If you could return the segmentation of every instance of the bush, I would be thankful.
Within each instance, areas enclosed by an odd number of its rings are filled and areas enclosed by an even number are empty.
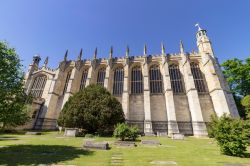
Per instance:
[[[85,138],[93,138],[95,136],[92,134],[87,134],[86,133]]]
[[[89,86],[70,97],[68,101],[65,104],[60,114],[58,119],[58,123],[60,126],[72,128],[79,128],[85,131],[85,133],[98,134],[103,135],[112,134],[114,130],[114,124],[121,123],[125,121],[124,115],[121,103],[114,97],[103,87],[99,85],[89,85]]]
[[[243,99],[242,97],[241,103],[242,105],[245,109],[247,116],[248,119],[250,119],[250,95],[245,96]]]
[[[130,129],[128,135],[128,139],[134,141],[139,137],[139,129],[136,127],[130,127]]]
[[[124,123],[120,123],[122,124],[117,124],[115,127],[114,134],[113,132],[114,137],[119,138],[123,141],[126,140],[135,141],[139,136],[139,129],[136,127],[130,127],[126,124]]]
[[[248,143],[249,145],[250,133],[250,125],[248,121],[246,121],[238,119],[234,119],[224,114],[223,116],[218,119],[214,118],[212,118],[212,119],[210,130],[211,134],[215,138],[217,142],[220,147],[221,152],[224,154],[232,156],[244,156],[244,151],[245,153]]]

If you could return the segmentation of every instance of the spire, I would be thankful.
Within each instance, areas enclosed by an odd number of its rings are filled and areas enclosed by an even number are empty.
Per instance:
[[[165,47],[163,43],[161,43],[161,51],[162,55],[165,55],[166,54],[165,49]]]
[[[144,48],[144,56],[147,56],[147,47],[145,43]]]
[[[65,54],[64,57],[64,61],[67,61],[68,51],[68,49],[67,49]]]
[[[97,46],[94,53],[94,59],[98,58],[97,57]]]
[[[81,48],[80,53],[77,60],[81,60],[82,58],[82,50]]]
[[[203,30],[200,26],[198,22],[197,24],[196,22],[195,27],[198,27],[198,31]]]
[[[44,65],[42,66],[47,67],[48,61],[48,56],[47,56],[44,62]]]
[[[127,44],[126,51],[126,57],[129,57],[129,50],[130,52],[129,47]]]
[[[109,57],[111,60],[113,56],[113,47],[111,45]]]
[[[180,40],[180,53],[183,54],[184,54],[184,48],[182,40]]]

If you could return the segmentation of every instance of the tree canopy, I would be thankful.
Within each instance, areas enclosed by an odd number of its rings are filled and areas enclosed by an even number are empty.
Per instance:
[[[226,77],[229,84],[230,88],[234,94],[242,96],[246,96],[246,95],[250,94],[250,58],[246,58],[245,62],[236,58],[234,59],[228,60],[223,63],[222,64],[223,70],[224,68],[223,72]]]
[[[21,66],[20,60],[14,48],[10,48],[7,43],[3,42],[0,42],[0,121],[3,125],[3,127],[22,125],[23,124],[29,119],[28,115],[24,108],[25,108],[26,100],[27,96],[24,92],[23,85],[23,73],[21,69],[22,65]]]
[[[239,111],[240,116],[245,118],[246,116],[247,111],[245,106],[242,105],[242,101],[241,100],[246,96],[250,94],[250,58],[248,58],[244,61],[236,58],[234,59],[228,60],[223,63],[222,62],[223,72],[224,74],[227,79],[231,92],[232,91],[237,107]]]
[[[111,134],[114,129],[114,125],[125,121],[124,114],[120,102],[114,97],[103,87],[99,85],[89,85],[89,86],[73,95],[69,99],[65,104],[59,116],[58,120],[58,124],[61,126],[73,128],[79,128],[84,130],[88,133]]]

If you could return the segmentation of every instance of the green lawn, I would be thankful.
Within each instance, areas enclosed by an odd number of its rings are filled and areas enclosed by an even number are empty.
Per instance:
[[[92,150],[90,151],[82,150],[81,147],[85,139],[80,137],[74,138],[63,138],[62,135],[55,132],[48,132],[41,135],[36,136],[13,134],[0,134],[0,165],[28,165],[51,164],[56,164],[92,166],[112,165],[116,157],[121,158],[122,163],[119,165],[134,166],[154,165],[150,163],[155,160],[160,161],[172,161],[177,163],[177,165],[203,166],[216,165],[229,165],[233,163],[241,163],[241,166],[249,164],[250,166],[250,158],[243,158],[221,155],[215,141],[207,138],[199,139],[191,137],[187,137],[184,141],[171,140],[170,138],[144,137],[139,139],[158,139],[162,145],[158,146],[143,146],[138,142],[138,146],[134,148],[117,147],[112,144],[116,140],[113,138],[100,137],[93,138],[97,141],[108,141],[111,145],[111,149],[106,151],[100,150]],[[250,146],[247,151],[250,155]]]

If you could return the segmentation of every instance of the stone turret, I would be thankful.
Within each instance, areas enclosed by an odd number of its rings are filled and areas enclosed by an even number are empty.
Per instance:
[[[211,42],[207,35],[207,31],[206,30],[201,28],[199,25],[200,24],[197,24],[198,28],[198,30],[196,34],[197,41],[197,45],[199,52],[206,53],[206,54],[210,54],[211,56],[215,56],[214,55]]]
[[[32,73],[37,70],[38,70],[39,64],[39,63],[41,60],[40,56],[41,55],[37,54],[33,56],[33,60],[31,64],[29,65],[28,70],[25,76],[25,87],[26,91],[30,82]]]

